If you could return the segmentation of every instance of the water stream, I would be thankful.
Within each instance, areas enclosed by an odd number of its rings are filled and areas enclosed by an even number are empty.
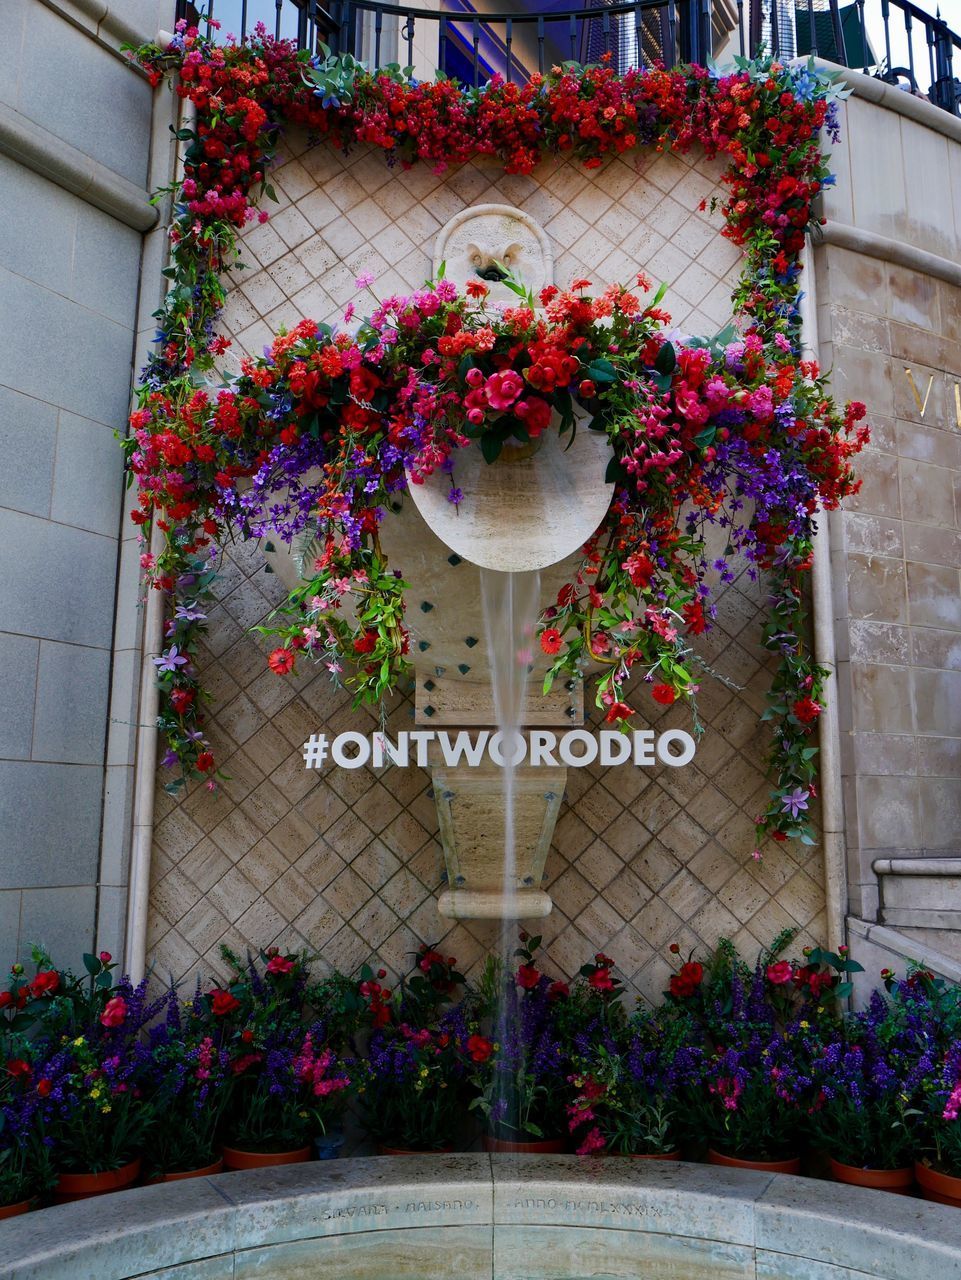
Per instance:
[[[518,899],[518,878],[516,825],[517,743],[524,725],[529,672],[532,664],[536,625],[540,604],[540,571],[511,573],[480,569],[481,594],[496,728],[502,735],[503,852],[501,889],[504,901],[497,949],[505,978],[512,970],[517,939],[517,920],[522,914],[522,901]],[[494,1037],[503,1045],[509,1037],[508,1021],[516,1016],[516,1003],[505,998],[503,984],[494,1016]],[[500,1114],[510,1114],[512,1098],[497,1097]],[[509,1087],[510,1077],[506,1072],[500,1077],[503,1088]]]

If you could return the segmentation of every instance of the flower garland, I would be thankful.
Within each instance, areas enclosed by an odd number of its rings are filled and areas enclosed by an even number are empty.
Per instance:
[[[280,637],[268,664],[284,675],[301,655],[320,659],[364,701],[383,699],[407,668],[402,579],[382,553],[378,531],[392,495],[440,469],[451,474],[450,500],[457,503],[456,466],[459,449],[477,444],[492,462],[506,441],[573,429],[577,405],[610,440],[615,498],[605,523],[586,547],[582,567],[541,620],[540,645],[553,660],[547,681],[601,663],[597,697],[609,722],[624,725],[632,714],[623,687],[637,669],[662,705],[696,694],[699,662],[689,640],[712,625],[710,574],[733,578],[726,559],[708,564],[703,536],[711,523],[727,529],[729,547],[768,575],[771,599],[763,643],[780,659],[764,713],[776,729],[769,762],[775,790],[757,826],[775,837],[815,842],[807,812],[816,787],[814,734],[827,672],[813,661],[806,642],[803,581],[812,559],[813,515],[857,489],[850,460],[868,438],[861,404],[837,409],[814,362],[800,359],[799,258],[816,194],[831,181],[817,141],[822,125],[834,129],[835,86],[818,71],[743,60],[723,77],[696,66],[614,73],[609,66],[564,65],[519,87],[498,80],[471,91],[445,80],[417,83],[395,67],[371,74],[347,55],[314,60],[259,30],[249,43],[216,45],[182,24],[170,47],[145,46],[134,53],[155,84],[176,74],[176,91],[196,107],[196,123],[178,132],[185,145],[184,178],[167,189],[174,199],[169,290],[125,448],[141,494],[135,521],[162,534],[161,550],[141,557],[149,584],[174,598],[165,651],[157,660],[168,765],[181,764],[184,776],[206,775],[213,788],[216,763],[206,738],[196,660],[220,540],[230,531],[289,539],[310,525],[323,546],[311,576],[261,630]],[[237,261],[237,232],[255,213],[280,130],[295,124],[345,150],[359,141],[381,147],[390,163],[427,163],[437,172],[477,155],[495,155],[509,172],[530,172],[545,154],[573,155],[589,168],[640,144],[726,155],[725,234],[744,250],[744,270],[733,300],[739,326],[716,340],[667,338],[668,317],[645,277],[593,297],[587,280],[532,297],[516,284],[517,306],[490,310],[482,281],[471,283],[464,298],[443,278],[408,297],[380,298],[369,319],[340,331],[305,320],[217,389],[215,363],[229,345],[212,327],[225,298],[222,277]]]

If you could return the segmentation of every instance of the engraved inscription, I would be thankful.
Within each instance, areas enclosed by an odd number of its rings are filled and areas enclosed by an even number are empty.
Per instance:
[[[387,1204],[376,1204],[372,1205],[351,1206],[324,1210],[323,1216],[324,1220],[345,1219],[358,1219],[385,1215],[388,1211]]]

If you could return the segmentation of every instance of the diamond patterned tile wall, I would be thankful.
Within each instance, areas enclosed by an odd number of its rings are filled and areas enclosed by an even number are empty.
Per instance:
[[[182,979],[223,975],[220,947],[303,946],[319,955],[318,968],[352,969],[374,955],[396,976],[422,940],[438,941],[475,976],[497,935],[491,922],[443,922],[435,909],[444,869],[429,775],[418,768],[327,772],[305,771],[299,748],[311,732],[375,728],[373,712],[355,710],[322,668],[282,679],[266,669],[264,645],[248,633],[284,593],[255,544],[238,544],[227,549],[202,667],[215,700],[209,732],[228,779],[213,795],[198,784],[177,800],[164,793],[158,777],[148,953],[157,974]],[[697,158],[656,155],[613,160],[591,174],[567,163],[547,162],[530,176],[504,176],[493,163],[474,162],[437,177],[422,169],[390,171],[378,154],[361,149],[345,157],[292,136],[271,180],[280,200],[267,223],[249,228],[242,239],[247,270],[235,275],[223,319],[236,355],[259,352],[277,329],[307,317],[335,322],[355,294],[354,277],[370,270],[379,297],[419,286],[429,274],[434,236],[448,218],[472,203],[511,203],[540,221],[554,244],[556,282],[583,275],[600,285],[645,273],[671,282],[666,304],[684,332],[714,332],[728,320],[739,252],[718,234],[719,218],[698,208],[717,191],[719,167]],[[769,669],[759,643],[761,588],[744,574],[720,592],[718,626],[699,643],[705,663],[726,682],[706,673],[698,700],[705,729],[694,763],[682,769],[572,769],[545,876],[555,907],[541,929],[552,970],[569,977],[600,947],[614,957],[631,990],[649,998],[663,990],[670,972],[667,947],[676,940],[684,953],[728,935],[750,956],[784,926],[800,929],[799,946],[823,938],[825,922],[821,849],[769,844],[754,863],[752,818],[766,793],[762,762],[766,739],[757,722]],[[689,727],[683,708],[660,708],[640,689],[634,702],[654,726]],[[387,721],[392,732],[410,726],[413,712],[410,694],[396,698]]]

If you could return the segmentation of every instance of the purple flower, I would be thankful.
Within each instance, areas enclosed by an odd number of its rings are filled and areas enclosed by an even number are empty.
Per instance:
[[[810,792],[804,788],[798,787],[781,797],[782,808],[794,818],[798,818],[803,810],[807,810]]]
[[[178,667],[186,665],[189,659],[185,656],[179,653],[176,645],[172,645],[170,649],[165,653],[158,657],[154,657],[153,660],[159,671],[166,672],[176,672]]]

